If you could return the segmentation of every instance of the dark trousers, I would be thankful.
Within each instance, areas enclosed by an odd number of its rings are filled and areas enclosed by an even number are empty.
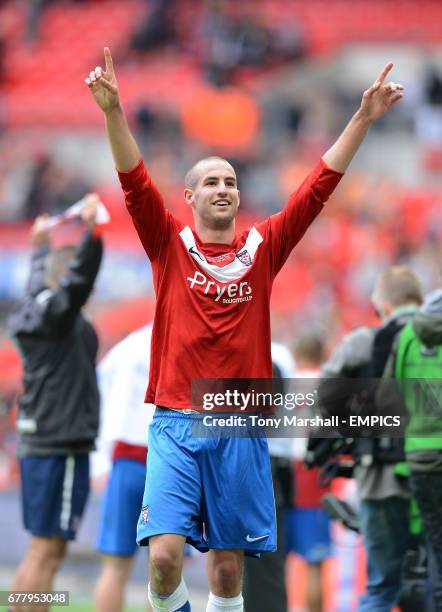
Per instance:
[[[411,489],[416,500],[421,514],[425,532],[427,537],[429,553],[430,575],[432,590],[433,603],[435,612],[442,612],[442,473],[438,472],[418,473],[415,472],[410,474],[410,483]]]
[[[367,592],[360,599],[358,612],[390,612],[398,601],[400,594],[403,564],[410,539],[409,528],[409,501],[396,496],[380,500],[363,500],[360,507],[361,529],[367,554]]]
[[[285,583],[286,542],[285,538],[284,517],[285,512],[292,499],[291,483],[293,479],[291,466],[289,461],[271,458],[272,472],[276,510],[277,532],[277,551],[270,553],[264,553],[260,559],[245,556],[243,592],[245,612],[287,612],[287,597]]]

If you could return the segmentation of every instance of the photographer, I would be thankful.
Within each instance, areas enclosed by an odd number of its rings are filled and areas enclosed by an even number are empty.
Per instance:
[[[367,553],[367,593],[360,598],[359,612],[389,612],[399,600],[404,560],[410,544],[409,516],[410,512],[410,493],[407,479],[398,475],[397,464],[404,460],[403,440],[387,438],[360,438],[356,445],[355,456],[357,463],[355,473],[360,501],[361,528]],[[375,379],[381,377],[397,334],[412,317],[422,301],[421,283],[412,270],[406,267],[398,266],[391,268],[380,274],[375,284],[372,300],[383,324],[377,329],[360,328],[347,335],[323,368],[321,373],[323,378],[364,378]],[[342,410],[341,404],[335,410]],[[339,399],[344,399],[341,392]]]
[[[432,593],[435,610],[442,611],[442,539],[441,535],[442,435],[442,421],[440,405],[440,387],[442,367],[442,290],[439,289],[429,294],[424,304],[397,337],[394,350],[388,362],[386,374],[393,376],[401,382],[401,388],[409,418],[406,431],[405,448],[407,464],[410,474],[410,486],[420,511],[428,540]],[[385,401],[385,395],[379,398]]]

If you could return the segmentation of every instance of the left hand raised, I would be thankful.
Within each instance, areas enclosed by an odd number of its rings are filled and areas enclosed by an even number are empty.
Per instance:
[[[375,121],[384,115],[390,108],[394,104],[404,96],[404,89],[403,85],[392,82],[384,83],[386,77],[394,65],[390,62],[384,68],[377,79],[370,88],[365,91],[363,95],[359,112],[364,118],[371,122]]]

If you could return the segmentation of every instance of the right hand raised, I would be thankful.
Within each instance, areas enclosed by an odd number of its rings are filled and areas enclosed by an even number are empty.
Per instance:
[[[101,67],[96,67],[85,80],[85,82],[99,107],[105,112],[111,110],[119,105],[119,99],[118,86],[114,70],[110,49],[105,46],[104,51],[106,70],[104,73]]]

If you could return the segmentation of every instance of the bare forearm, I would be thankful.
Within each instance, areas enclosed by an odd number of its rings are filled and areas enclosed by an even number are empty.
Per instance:
[[[141,159],[141,153],[135,140],[129,128],[124,111],[120,105],[110,110],[105,113],[105,121],[107,134],[116,168],[120,171],[127,171],[135,167]]]
[[[324,162],[332,169],[339,172],[344,172],[347,168],[365,137],[371,124],[371,122],[358,111],[352,118],[336,141],[328,151],[323,156]]]

